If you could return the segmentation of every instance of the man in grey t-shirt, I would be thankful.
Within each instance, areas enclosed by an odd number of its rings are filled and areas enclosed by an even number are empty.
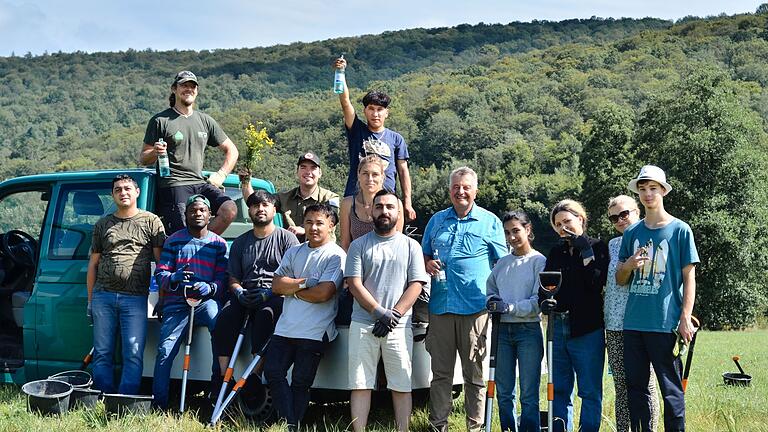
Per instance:
[[[241,327],[247,313],[248,314],[251,338],[251,351],[254,355],[260,350],[272,333],[283,308],[283,298],[279,296],[272,296],[271,291],[273,276],[288,249],[300,243],[294,234],[274,224],[277,196],[263,190],[259,190],[250,195],[247,200],[249,215],[253,223],[253,230],[246,232],[234,240],[230,249],[228,268],[231,299],[220,312],[214,332],[214,345],[223,374],[226,370]],[[221,382],[213,384],[212,388],[218,388]]]
[[[289,430],[296,430],[309,404],[309,389],[313,382],[324,350],[337,335],[334,320],[337,310],[337,293],[342,283],[345,252],[331,240],[331,233],[336,225],[337,217],[333,208],[327,204],[315,204],[306,208],[304,215],[304,226],[307,242],[289,249],[274,276],[272,289],[275,294],[285,296],[283,312],[279,319],[265,356],[264,374],[270,388],[278,415],[287,421]],[[287,380],[287,371],[293,366],[290,386]]]
[[[365,430],[370,409],[371,393],[375,386],[378,361],[382,357],[388,386],[391,391],[398,430],[407,431],[411,412],[412,332],[410,324],[411,309],[429,278],[426,273],[419,243],[396,230],[395,226],[399,216],[399,198],[385,189],[375,195],[373,202],[374,231],[351,242],[345,267],[345,275],[350,291],[355,299],[349,333],[349,382],[352,389],[350,403],[353,431]]]

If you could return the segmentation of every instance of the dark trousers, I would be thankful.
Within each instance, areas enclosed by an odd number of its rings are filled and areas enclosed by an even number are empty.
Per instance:
[[[631,428],[632,432],[641,432],[652,431],[652,422],[651,397],[648,390],[648,384],[650,373],[650,364],[652,364],[661,390],[664,403],[664,430],[668,432],[685,431],[685,407],[684,394],[682,388],[682,363],[679,357],[673,356],[673,348],[676,342],[676,336],[672,333],[646,332],[624,330],[624,362],[627,385]]]
[[[219,313],[213,337],[216,342],[217,356],[230,357],[233,351],[246,314],[250,313],[249,322],[251,341],[251,354],[259,352],[274,331],[275,325],[282,311],[283,297],[279,296],[274,296],[254,309],[248,309],[242,306],[236,299],[231,299]]]
[[[320,360],[328,342],[306,339],[290,338],[274,335],[271,340],[266,354],[264,374],[269,386],[279,418],[284,418],[289,425],[298,425],[303,417],[309,404],[310,398],[309,390],[314,380]],[[290,387],[287,380],[287,370],[293,365]]]

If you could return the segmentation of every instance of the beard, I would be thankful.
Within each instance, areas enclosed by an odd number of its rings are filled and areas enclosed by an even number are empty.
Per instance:
[[[256,218],[252,218],[253,225],[256,227],[263,227],[268,225],[273,221],[269,219],[263,219],[263,220]]]
[[[375,231],[378,233],[383,233],[391,231],[396,225],[397,221],[385,216],[380,216],[374,220]]]

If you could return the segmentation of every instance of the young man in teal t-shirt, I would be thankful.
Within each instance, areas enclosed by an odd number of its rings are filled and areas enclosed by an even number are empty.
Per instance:
[[[653,365],[664,400],[664,431],[685,431],[685,409],[681,359],[675,352],[678,334],[686,344],[691,341],[695,330],[691,321],[695,295],[695,266],[700,261],[689,225],[664,211],[663,199],[671,190],[663,170],[653,165],[645,165],[636,178],[629,182],[629,189],[638,194],[647,216],[624,231],[616,277],[617,284],[630,284],[624,320],[624,362],[627,384],[631,426],[633,431],[651,431],[650,397],[648,393],[649,363]]]

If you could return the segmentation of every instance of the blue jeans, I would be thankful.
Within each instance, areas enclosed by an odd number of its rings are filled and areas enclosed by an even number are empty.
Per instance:
[[[540,325],[537,321],[528,323],[500,323],[495,377],[498,388],[498,400],[501,431],[517,431],[517,418],[515,406],[516,374],[516,364],[518,364],[520,376],[520,393],[521,411],[519,432],[540,432],[539,401],[539,391],[541,371],[541,362],[543,355],[543,339]]]
[[[329,342],[306,339],[289,338],[273,335],[269,343],[265,358],[264,374],[270,389],[278,416],[283,419],[290,425],[298,425],[301,421],[309,404],[310,398],[309,390],[314,380],[323,352]],[[290,387],[287,380],[287,371],[293,365]]]
[[[186,342],[190,309],[186,303],[174,303],[163,307],[163,317],[160,329],[158,349],[154,371],[153,386],[154,404],[161,408],[166,408],[168,404],[168,396],[170,380],[170,374],[173,362],[182,344]],[[203,302],[195,308],[194,322],[196,326],[206,326],[212,335],[218,313],[218,304],[210,299]],[[212,355],[212,376],[218,377],[220,369],[216,358],[214,348]]]
[[[147,318],[147,296],[123,294],[104,291],[94,291],[92,298],[93,328],[93,338],[94,354],[92,368],[95,388],[107,393],[137,394],[139,390],[143,368],[143,356],[146,338]],[[114,359],[116,344],[116,337],[119,333],[122,343],[122,372],[119,386],[116,390],[114,383]]]
[[[573,406],[574,380],[578,382],[578,395],[582,400],[579,430],[583,432],[599,431],[601,421],[602,399],[602,376],[605,358],[605,334],[602,328],[578,337],[570,337],[570,329],[569,318],[560,314],[554,314],[553,368],[554,394],[554,416],[565,420],[569,431],[575,430],[573,424]],[[559,432],[563,431],[563,423],[556,421],[554,429]]]

